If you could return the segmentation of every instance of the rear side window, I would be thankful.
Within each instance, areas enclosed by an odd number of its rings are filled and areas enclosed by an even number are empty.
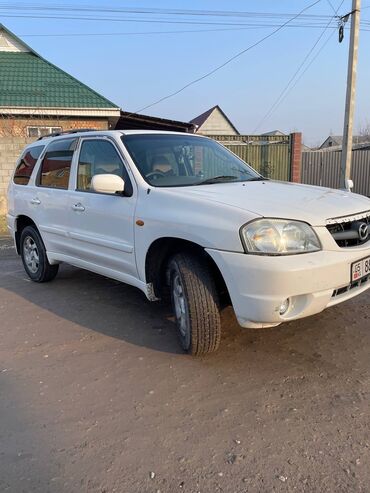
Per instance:
[[[41,166],[39,180],[39,185],[45,187],[63,189],[68,189],[71,165],[73,156],[77,143],[77,139],[64,139],[53,142],[48,146],[44,157]]]
[[[30,177],[38,159],[42,152],[45,146],[41,145],[40,146],[36,146],[26,149],[21,156],[18,164],[15,171],[13,180],[15,184],[22,185],[27,185],[30,179]]]

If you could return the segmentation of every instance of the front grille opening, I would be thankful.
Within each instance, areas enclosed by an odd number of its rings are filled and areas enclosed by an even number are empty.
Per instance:
[[[356,246],[364,244],[370,240],[370,215],[364,217],[359,220],[351,221],[345,221],[338,223],[331,224],[326,226],[328,230],[333,237],[339,247],[349,247]],[[368,230],[367,236],[363,237],[360,236],[360,228],[367,224]]]
[[[352,290],[356,288],[358,288],[370,282],[370,274],[358,280],[351,282],[351,283],[344,287],[337,289],[333,291],[332,298],[339,296]]]

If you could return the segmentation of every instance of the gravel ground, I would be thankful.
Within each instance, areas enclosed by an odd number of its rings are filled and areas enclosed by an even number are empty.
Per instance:
[[[370,431],[369,418],[370,378],[370,292],[314,317],[268,330],[253,331],[239,328],[230,308],[223,313],[224,335],[220,352],[205,358],[191,358],[180,351],[169,309],[161,304],[147,302],[139,291],[108,279],[66,266],[62,267],[56,280],[49,284],[37,285],[28,280],[9,240],[0,240],[0,492],[172,493],[176,492],[203,493],[282,492],[370,492]]]

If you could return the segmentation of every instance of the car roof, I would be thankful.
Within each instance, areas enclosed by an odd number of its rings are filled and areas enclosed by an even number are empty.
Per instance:
[[[73,131],[73,130],[64,132],[58,135],[45,136],[27,145],[25,148],[31,148],[37,146],[43,145],[47,145],[51,142],[58,140],[69,138],[73,138],[110,135],[114,135],[118,137],[125,135],[149,135],[151,134],[156,135],[160,134],[167,135],[182,135],[188,137],[198,137],[207,138],[206,136],[182,132],[169,131],[155,130],[144,130],[136,129],[134,130],[89,130]]]
[[[112,135],[120,136],[123,135],[141,135],[139,134],[147,135],[154,134],[185,135],[188,137],[199,137],[199,135],[189,133],[181,132],[170,131],[156,130],[144,130],[136,129],[134,130],[95,130],[67,131],[56,135],[44,136],[33,142],[26,147],[29,147],[42,144],[61,139],[77,137],[87,137],[91,136]]]

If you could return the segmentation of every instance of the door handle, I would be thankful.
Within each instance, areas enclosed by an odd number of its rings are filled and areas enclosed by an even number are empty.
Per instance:
[[[34,198],[30,200],[30,203],[36,205],[40,205],[41,203],[41,202],[38,198]]]
[[[80,203],[78,203],[74,205],[73,204],[72,208],[74,211],[78,211],[82,212],[85,211],[85,207]]]

